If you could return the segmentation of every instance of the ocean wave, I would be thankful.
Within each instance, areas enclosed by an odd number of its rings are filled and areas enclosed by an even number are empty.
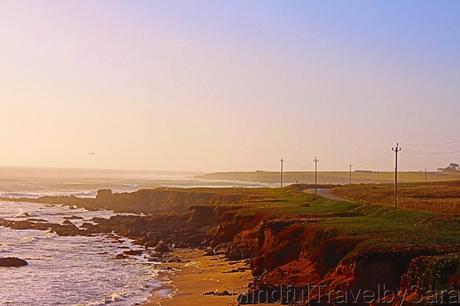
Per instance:
[[[14,216],[17,217],[30,217],[31,215],[31,214],[27,212],[22,209],[19,209],[16,215]]]
[[[150,285],[157,284],[158,289],[158,271],[156,267],[146,263],[146,259],[140,258],[124,263],[118,261],[113,258],[120,252],[118,246],[123,245],[132,248],[136,248],[132,240],[126,239],[121,243],[110,240],[104,235],[87,237],[83,236],[70,237],[57,235],[51,231],[21,230],[0,227],[0,252],[9,256],[24,258],[29,262],[29,267],[15,271],[15,276],[0,273],[0,305],[9,300],[13,305],[30,305],[29,301],[33,298],[37,305],[52,305],[61,303],[67,305],[110,305],[119,306],[141,304],[149,299],[151,292]],[[109,217],[115,214],[109,211],[78,211],[62,206],[48,206],[41,204],[21,203],[4,201],[0,207],[0,214],[2,218],[17,220],[22,219],[29,214],[37,218],[44,219],[57,223],[62,221],[65,216],[79,215],[87,220],[97,216]],[[13,290],[19,286],[26,286],[31,289],[19,295]],[[52,296],[46,294],[50,286],[56,287],[56,294]],[[68,288],[72,288],[73,295],[68,294]],[[77,224],[82,220],[74,220]],[[29,277],[31,272],[35,278]]]
[[[125,299],[127,298],[122,295],[117,293],[113,293],[110,298],[109,301],[110,302],[115,302],[122,301],[127,300]]]
[[[18,198],[31,198],[36,199],[45,196],[72,196],[84,198],[95,198],[97,194],[97,190],[103,187],[92,190],[54,191],[20,191],[0,191],[0,198],[9,198],[13,199]],[[128,185],[108,187],[110,189],[114,192],[133,192],[139,189],[139,185],[134,184],[132,185]]]
[[[32,192],[24,191],[4,192],[0,192],[0,197],[3,198],[12,198],[10,199],[19,198],[31,198],[35,199],[38,198],[45,196],[71,196],[89,198],[94,198],[96,197],[97,191],[96,191],[90,190],[92,191],[80,191],[58,192]]]

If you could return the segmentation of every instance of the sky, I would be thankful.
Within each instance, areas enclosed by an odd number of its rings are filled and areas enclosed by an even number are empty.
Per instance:
[[[191,1],[46,0],[40,1],[0,0],[0,166],[23,166],[197,171],[278,170],[280,157],[285,158],[285,170],[313,170],[313,156],[318,156],[320,170],[347,170],[350,163],[357,169],[391,170],[394,165],[392,149],[398,141],[401,145],[400,166],[402,170],[436,169],[451,162],[460,162],[460,1],[392,1],[329,1]]]

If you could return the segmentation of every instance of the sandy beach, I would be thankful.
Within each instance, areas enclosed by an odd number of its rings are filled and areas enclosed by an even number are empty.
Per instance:
[[[167,306],[178,305],[201,306],[238,305],[237,300],[238,294],[244,292],[252,278],[250,271],[245,263],[241,261],[237,262],[231,262],[227,261],[221,256],[205,256],[204,251],[198,250],[181,250],[175,251],[170,255],[181,257],[182,262],[178,263],[165,263],[166,269],[171,269],[171,272],[166,272],[163,276],[171,281],[170,288],[174,293],[172,298],[164,297],[164,289],[157,291],[153,291],[151,300],[143,306]],[[216,295],[203,295],[207,292],[224,292],[226,289],[231,295],[218,296]]]

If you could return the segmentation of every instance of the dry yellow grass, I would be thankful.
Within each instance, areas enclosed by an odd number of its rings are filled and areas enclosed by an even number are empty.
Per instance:
[[[258,172],[224,172],[207,174],[197,177],[208,180],[215,180],[253,182],[269,184],[278,184],[280,179],[280,172],[257,171]],[[391,183],[394,178],[394,172],[352,172],[352,179],[353,183]],[[349,172],[345,171],[326,171],[318,173],[318,179],[320,184],[349,184]],[[283,177],[285,184],[292,184],[297,182],[302,183],[309,184],[314,182],[314,172],[285,172]],[[460,180],[460,173],[427,172],[427,179],[429,182],[440,181]],[[399,177],[400,182],[425,182],[425,172],[400,172]]]
[[[450,181],[446,182],[412,183],[403,183],[399,185],[399,207],[403,209],[429,211],[439,213],[460,215],[460,181]],[[386,206],[394,206],[394,188],[393,184],[353,184],[335,187],[332,192],[340,197],[364,203]]]

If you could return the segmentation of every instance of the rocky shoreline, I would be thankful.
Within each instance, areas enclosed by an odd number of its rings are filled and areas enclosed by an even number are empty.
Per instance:
[[[207,256],[221,255],[231,261],[247,260],[252,276],[246,292],[234,297],[240,304],[277,303],[304,305],[313,302],[321,304],[334,304],[345,295],[365,290],[374,294],[373,304],[397,305],[403,299],[408,302],[420,299],[426,302],[427,294],[419,288],[441,289],[431,282],[440,278],[426,277],[427,273],[440,273],[444,281],[443,288],[459,288],[456,260],[460,251],[459,244],[415,244],[405,245],[391,244],[387,248],[359,247],[366,244],[372,237],[345,234],[331,227],[324,226],[321,222],[325,217],[304,216],[300,215],[281,217],[258,213],[247,214],[239,213],[241,206],[226,201],[221,205],[190,205],[187,211],[183,212],[184,205],[177,213],[161,213],[145,215],[116,215],[108,219],[96,218],[77,228],[69,219],[63,224],[55,224],[36,221],[11,221],[0,219],[0,225],[18,229],[31,229],[50,230],[60,235],[87,235],[104,234],[133,239],[139,245],[143,246],[143,250],[126,250],[119,254],[119,259],[147,252],[153,261],[182,261],[179,257],[166,256],[170,249],[202,249]],[[371,304],[364,295],[358,295],[352,304]],[[381,286],[385,286],[386,294],[377,298]],[[110,197],[107,193],[104,197],[104,203],[110,203]],[[208,200],[214,201],[212,197],[206,196]],[[49,202],[59,202],[58,198]],[[308,292],[308,302],[304,299]],[[207,292],[212,295],[217,293]]]

